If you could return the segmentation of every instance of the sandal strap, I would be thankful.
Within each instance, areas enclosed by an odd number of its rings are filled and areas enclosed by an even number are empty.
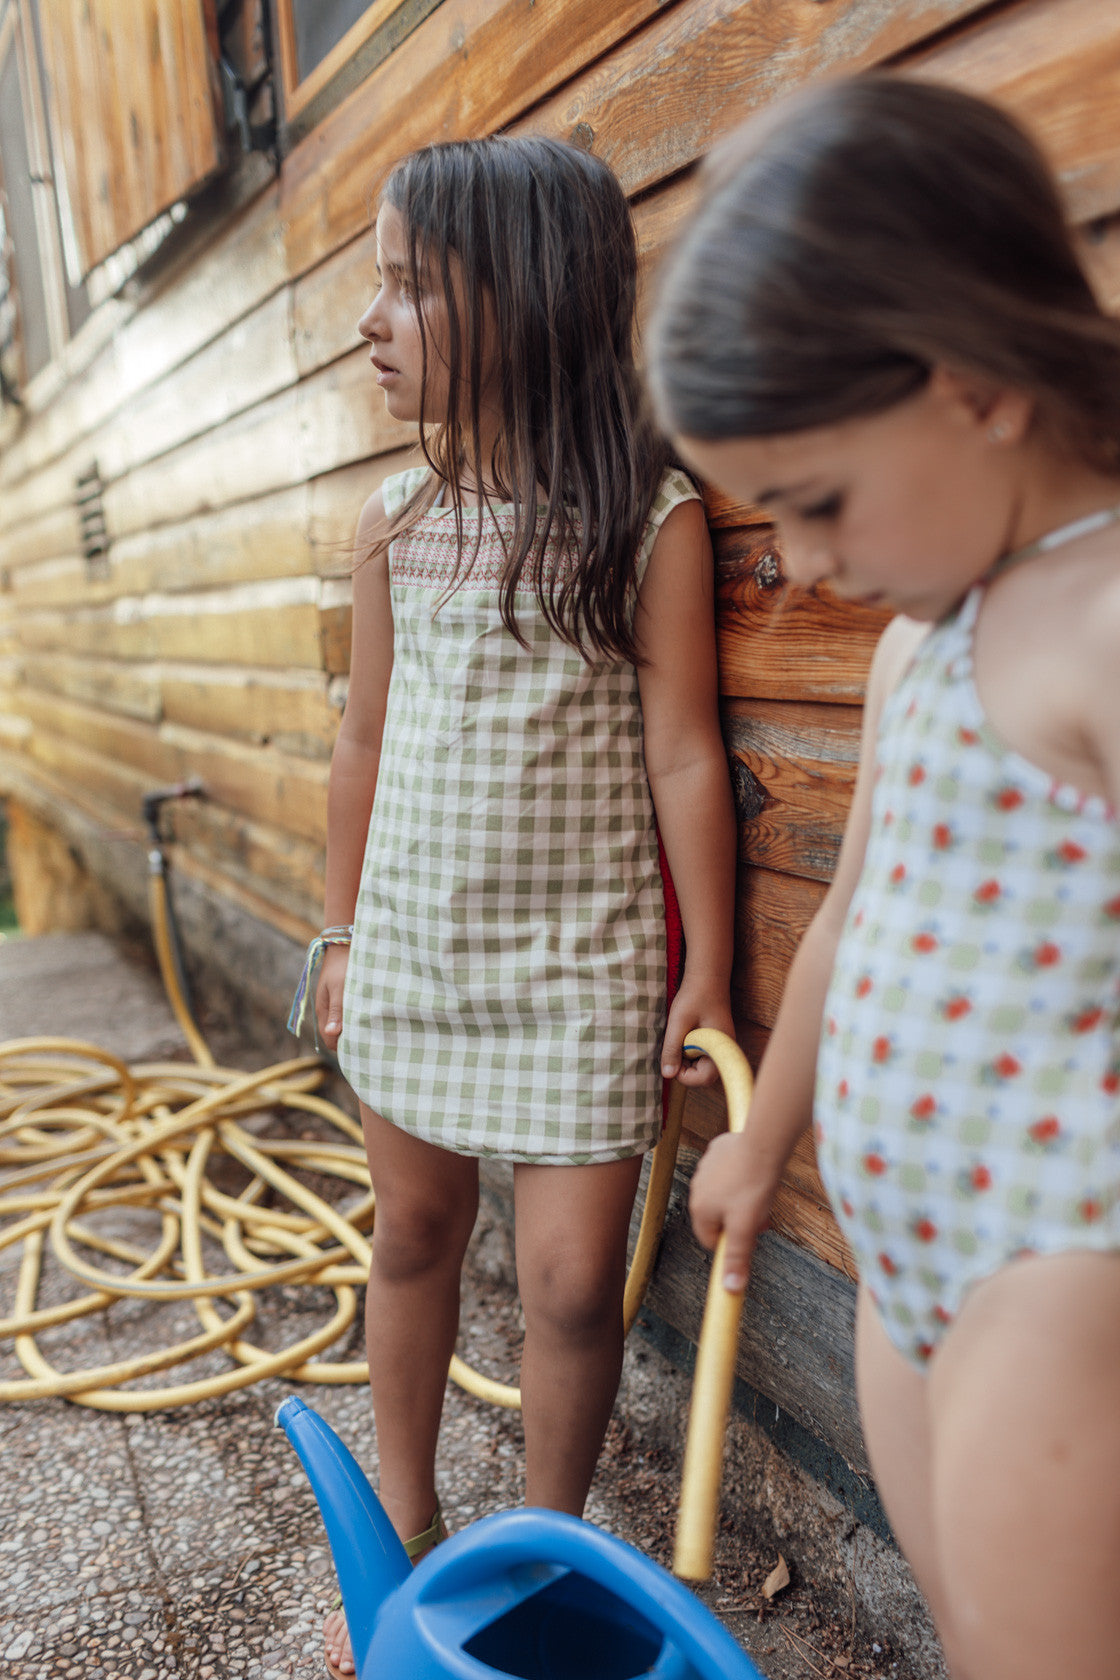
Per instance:
[[[415,1559],[418,1554],[440,1543],[447,1538],[447,1531],[443,1518],[441,1507],[437,1501],[436,1511],[428,1527],[420,1533],[403,1543],[406,1554],[411,1559]]]

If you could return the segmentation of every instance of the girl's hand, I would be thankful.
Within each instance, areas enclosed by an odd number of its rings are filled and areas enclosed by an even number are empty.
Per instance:
[[[724,1287],[733,1293],[746,1288],[754,1247],[760,1231],[765,1230],[777,1183],[757,1171],[747,1133],[724,1133],[714,1139],[708,1146],[692,1178],[690,1190],[690,1213],[695,1235],[702,1245],[714,1251],[721,1234],[727,1234],[723,1281]]]
[[[315,1006],[319,1035],[323,1044],[332,1051],[336,1049],[342,1028],[343,1018],[342,1012],[344,984],[350,948],[345,945],[329,945],[320,968],[316,992]]]
[[[661,1071],[664,1078],[677,1078],[685,1086],[696,1087],[712,1085],[719,1079],[715,1064],[706,1055],[693,1060],[682,1055],[690,1032],[701,1026],[715,1028],[735,1039],[735,1027],[725,993],[690,982],[686,973],[669,1011],[661,1058]]]

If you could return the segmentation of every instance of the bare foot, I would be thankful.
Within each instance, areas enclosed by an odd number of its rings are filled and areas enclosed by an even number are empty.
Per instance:
[[[325,1655],[327,1668],[335,1680],[346,1680],[355,1673],[353,1658],[344,1612],[341,1607],[327,1614],[324,1624]]]
[[[344,1610],[340,1607],[329,1612],[324,1621],[324,1634],[326,1666],[335,1680],[347,1680],[356,1673]],[[432,1545],[411,1559],[414,1566],[427,1556],[437,1542]]]

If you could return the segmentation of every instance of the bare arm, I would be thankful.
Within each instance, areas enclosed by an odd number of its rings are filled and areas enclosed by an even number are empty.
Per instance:
[[[686,946],[685,972],[669,1015],[662,1053],[662,1073],[688,1084],[712,1083],[717,1074],[707,1058],[682,1066],[682,1048],[688,1033],[700,1024],[734,1034],[729,998],[734,933],[735,824],[726,756],[719,724],[711,546],[701,504],[692,500],[673,509],[660,530],[643,579],[636,620],[642,663],[638,666],[647,772],[659,826],[680,906]]]
[[[789,972],[778,1016],[760,1069],[746,1129],[738,1136],[724,1135],[711,1143],[694,1175],[690,1195],[690,1209],[695,1233],[704,1246],[714,1247],[722,1231],[728,1233],[724,1284],[735,1291],[746,1285],[754,1243],[766,1220],[784,1168],[800,1133],[811,1123],[818,1038],[838,941],[861,871],[869,832],[877,729],[882,707],[928,627],[900,617],[890,623],[877,648],[870,675],[864,714],[860,766],[835,874],[826,897],[803,938]]]
[[[331,761],[328,795],[328,826],[324,922],[328,926],[353,922],[379,764],[387,695],[393,660],[393,636],[387,552],[375,548],[370,558],[361,562],[354,573],[350,672],[347,701]],[[324,957],[316,995],[317,1018],[323,1043],[334,1049],[342,1028],[342,999],[348,952],[345,946],[331,946]],[[380,490],[368,499],[359,521],[356,541],[359,555],[369,551],[387,522]]]

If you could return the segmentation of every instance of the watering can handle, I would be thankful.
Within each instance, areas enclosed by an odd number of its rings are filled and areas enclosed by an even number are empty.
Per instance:
[[[441,1548],[424,1564],[425,1578],[417,1593],[417,1611],[422,1617],[429,1606],[434,1612],[452,1594],[461,1602],[500,1574],[521,1578],[527,1596],[540,1587],[540,1566],[568,1568],[612,1592],[665,1636],[666,1644],[648,1680],[761,1680],[757,1670],[733,1638],[682,1584],[618,1539],[566,1513],[529,1508],[488,1517],[474,1527],[475,1545],[459,1548],[454,1541]],[[488,1672],[469,1667],[453,1673]]]

